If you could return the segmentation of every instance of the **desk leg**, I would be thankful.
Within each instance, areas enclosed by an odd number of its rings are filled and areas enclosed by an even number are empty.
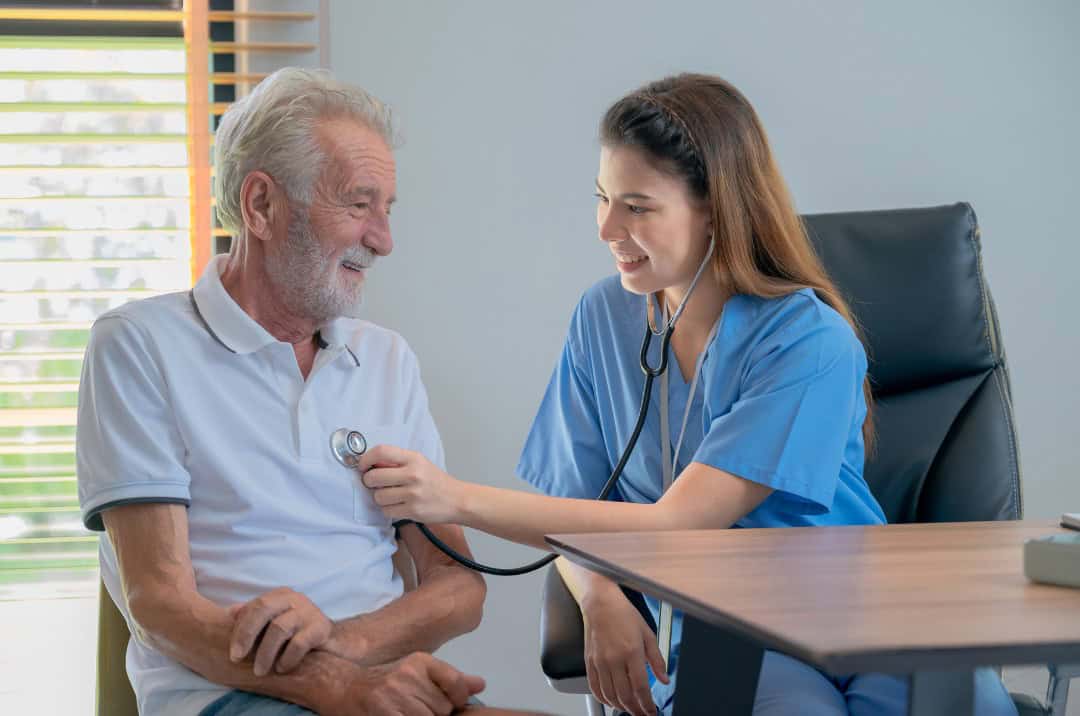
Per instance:
[[[763,647],[723,629],[684,614],[673,711],[675,716],[712,716],[724,714],[751,716],[764,652]]]
[[[951,671],[931,671],[917,672],[911,676],[911,682],[909,712],[909,716],[955,716],[965,714],[974,714],[974,673],[970,670],[955,670]]]

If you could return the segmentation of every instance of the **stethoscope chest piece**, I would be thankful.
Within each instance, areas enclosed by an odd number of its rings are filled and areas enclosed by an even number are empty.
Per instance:
[[[334,431],[330,437],[330,447],[337,461],[344,466],[350,468],[355,468],[360,457],[366,452],[368,445],[365,437],[361,432],[345,428],[341,428]]]

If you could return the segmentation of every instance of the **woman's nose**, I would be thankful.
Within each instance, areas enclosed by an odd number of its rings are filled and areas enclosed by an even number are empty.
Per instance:
[[[599,240],[610,243],[627,239],[625,230],[621,227],[610,207],[606,205],[601,205],[598,209],[597,216]]]

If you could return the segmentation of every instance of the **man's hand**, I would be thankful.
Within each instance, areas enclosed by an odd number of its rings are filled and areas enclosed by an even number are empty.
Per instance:
[[[291,589],[282,587],[266,593],[246,603],[234,605],[229,609],[235,620],[229,644],[229,656],[234,663],[245,659],[255,648],[254,671],[255,676],[264,676],[274,670],[278,673],[288,673],[295,669],[310,650],[328,646],[334,625],[306,596]]]
[[[364,677],[347,683],[343,695],[336,707],[319,711],[324,716],[354,716],[359,713],[368,716],[446,716],[465,706],[471,696],[482,691],[485,685],[482,678],[465,674],[426,653],[418,652],[387,665],[366,668]]]
[[[649,686],[646,669],[647,663],[663,683],[669,683],[661,654],[652,631],[622,591],[612,585],[613,589],[594,589],[582,606],[585,630],[585,656],[588,681],[591,691],[600,701],[634,716],[654,716],[656,712]]]

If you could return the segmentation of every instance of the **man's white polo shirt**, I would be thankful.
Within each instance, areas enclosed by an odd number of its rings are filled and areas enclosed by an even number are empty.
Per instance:
[[[213,260],[193,290],[129,303],[102,316],[92,329],[80,386],[77,437],[77,473],[83,520],[89,529],[103,530],[101,514],[112,507],[132,503],[169,502],[187,505],[192,563],[199,593],[221,606],[243,602],[283,585],[304,593],[332,620],[373,611],[401,595],[403,583],[393,569],[394,531],[354,472],[336,463],[329,446],[330,432],[343,426],[362,431],[371,445],[392,444],[421,452],[441,466],[444,456],[414,355],[398,334],[363,321],[339,319],[323,329],[313,369],[303,380],[291,344],[277,341],[234,302],[219,280],[224,257]],[[143,714],[196,714],[225,691],[134,638],[127,651],[127,667]],[[109,592],[126,614],[114,551],[107,537],[100,541],[101,573]]]

